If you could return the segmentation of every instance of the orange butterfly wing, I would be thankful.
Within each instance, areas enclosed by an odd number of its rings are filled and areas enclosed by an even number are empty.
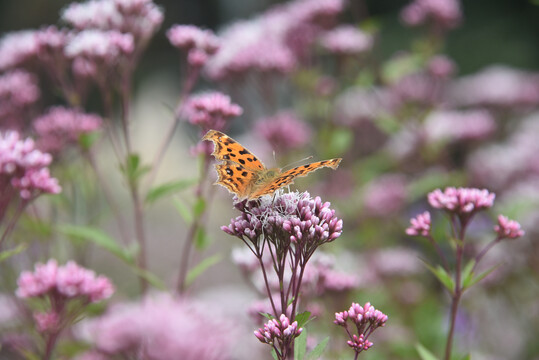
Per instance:
[[[223,133],[215,130],[209,130],[201,140],[208,140],[214,142],[214,150],[211,154],[218,160],[232,161],[248,169],[260,171],[266,169],[263,163],[258,158],[236,141]]]
[[[278,169],[267,169],[261,161],[253,154],[239,143],[223,133],[215,130],[209,130],[202,139],[214,142],[214,150],[212,154],[216,159],[224,162],[215,165],[218,176],[217,184],[226,188],[232,193],[236,194],[240,200],[246,198],[250,200],[256,199],[264,195],[270,194],[282,187],[292,183],[296,177],[301,177],[305,176],[311,172],[324,167],[337,168],[341,160],[340,158],[311,163],[291,169],[283,173]]]
[[[334,159],[326,160],[312,163],[293,168],[277,176],[269,182],[254,190],[252,194],[250,194],[249,199],[255,199],[264,195],[270,194],[281,188],[294,182],[295,178],[305,176],[312,172],[324,167],[329,167],[336,170],[342,159],[340,158],[336,158]]]

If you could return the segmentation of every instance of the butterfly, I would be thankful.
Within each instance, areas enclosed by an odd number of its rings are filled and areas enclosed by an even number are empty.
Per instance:
[[[201,140],[213,141],[214,145],[214,150],[212,154],[216,160],[222,160],[222,162],[214,165],[218,175],[218,179],[215,184],[221,185],[237,196],[241,200],[245,199],[253,200],[265,195],[271,194],[282,187],[293,183],[295,178],[305,176],[311,172],[324,167],[337,168],[342,159],[338,158],[316,162],[296,167],[284,172],[278,168],[267,169],[261,161],[253,154],[239,143],[223,133],[215,130],[209,130]]]

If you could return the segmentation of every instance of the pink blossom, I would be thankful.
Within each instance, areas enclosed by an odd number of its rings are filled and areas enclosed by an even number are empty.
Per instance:
[[[454,62],[449,58],[443,55],[436,55],[430,59],[427,65],[428,70],[431,75],[438,78],[445,79],[449,78],[454,74],[456,66]]]
[[[55,312],[35,312],[33,315],[37,330],[42,333],[47,332],[51,332],[55,331],[59,328],[60,322],[59,315]]]
[[[33,169],[29,170],[20,178],[13,178],[11,182],[14,188],[20,190],[20,196],[24,199],[30,199],[42,193],[57,194],[61,192],[61,188],[56,178],[51,177],[50,172],[48,168],[43,168],[41,169]]]
[[[102,124],[102,120],[100,116],[93,114],[86,114],[78,109],[72,109],[61,107],[53,107],[33,122],[33,126],[39,137],[37,144],[40,149],[51,152],[58,152],[63,149],[66,145],[76,143],[81,135],[98,130]]]
[[[243,111],[239,105],[232,103],[230,97],[219,92],[207,92],[191,96],[186,102],[184,112],[185,116],[190,123],[198,126],[205,132],[211,129],[222,130],[230,118],[241,115]],[[179,113],[179,109],[176,111]]]
[[[502,215],[498,215],[498,223],[494,226],[494,230],[498,235],[499,239],[516,239],[523,236],[525,232],[521,228],[520,224],[514,220],[510,220],[506,217]]]
[[[339,94],[335,102],[335,112],[334,117],[337,122],[346,126],[356,126],[366,121],[372,121],[390,115],[393,111],[393,95],[387,89],[381,88],[367,88],[358,86],[356,87],[351,87]]]
[[[63,10],[61,18],[79,30],[95,29],[106,30],[113,30],[125,33],[130,33],[134,38],[137,45],[145,46],[147,41],[159,28],[163,20],[163,11],[150,0],[90,0],[83,3],[73,3]]]
[[[407,197],[406,180],[402,175],[396,174],[386,174],[374,180],[366,186],[363,192],[364,194],[364,201],[365,211],[372,216],[387,216],[397,213],[402,207]]]
[[[230,328],[230,324],[206,308],[197,305],[191,302],[175,299],[168,295],[161,295],[152,297],[148,297],[137,303],[127,303],[116,305],[101,317],[88,321],[86,325],[88,337],[87,341],[93,343],[96,350],[110,356],[127,357],[134,353],[139,354],[142,358],[157,360],[179,359],[188,360],[214,360],[229,359],[235,334]]]
[[[428,194],[428,198],[429,204],[435,208],[442,209],[462,215],[469,214],[492,207],[496,195],[485,189],[467,188],[460,188],[448,187],[442,192],[439,188]]]
[[[37,78],[33,75],[22,70],[12,70],[0,75],[0,124],[4,129],[8,128],[13,129],[20,129],[24,127],[24,122],[26,115],[32,107],[39,99],[41,95],[37,82]]]
[[[35,32],[31,30],[22,30],[24,31],[10,32],[3,36],[0,40],[0,69],[2,71],[20,66],[28,60],[34,58],[38,51],[38,44],[35,36]]]
[[[24,271],[20,276],[18,280],[18,288],[16,292],[17,296],[24,298],[37,297],[47,295],[54,297],[59,296],[67,299],[77,297],[87,298],[91,302],[97,302],[110,297],[114,291],[114,287],[108,279],[102,276],[96,277],[94,272],[81,267],[72,261],[63,266],[58,266],[56,260],[52,259],[45,264],[36,264],[34,272]]]
[[[263,327],[253,332],[256,338],[263,343],[272,344],[277,340],[284,343],[289,342],[294,338],[299,336],[303,330],[302,328],[298,328],[298,324],[295,320],[292,324],[285,314],[281,314],[278,320],[274,319],[269,320]]]
[[[352,303],[351,307],[346,311],[335,313],[335,318],[334,323],[345,328],[350,339],[346,343],[356,352],[356,356],[361,352],[370,348],[373,344],[368,338],[377,328],[385,326],[388,319],[388,316],[376,309],[368,302],[363,306],[356,303]],[[354,323],[356,330],[348,330],[348,322]]]
[[[431,141],[452,141],[475,140],[480,140],[486,138],[494,133],[496,129],[496,122],[490,113],[485,110],[473,109],[475,110],[443,110],[431,112],[427,117],[424,125],[427,138]]]
[[[45,264],[36,263],[34,272],[26,271],[22,272],[17,280],[18,288],[16,291],[16,296],[23,298],[36,297],[43,296],[54,288],[56,284],[56,278],[58,270],[58,265],[55,259],[51,259]]]
[[[310,128],[291,111],[282,111],[273,116],[264,118],[256,124],[255,131],[270,144],[271,147],[277,151],[285,153],[293,149],[301,148],[309,141],[311,133]]]
[[[395,103],[400,104],[416,103],[420,105],[432,106],[440,103],[444,99],[445,93],[444,79],[436,78],[424,72],[416,72],[400,77],[391,87],[391,94]]]
[[[105,31],[92,29],[90,30],[83,30],[73,37],[68,43],[65,48],[65,54],[69,57],[74,58],[81,56],[98,62],[103,61],[108,64],[118,62],[121,56],[130,55],[134,50],[134,40],[132,34],[123,34],[115,30]]]
[[[498,66],[492,66],[478,73],[461,78],[455,81],[451,86],[449,90],[449,96],[453,105],[458,106],[485,106],[506,107],[533,106],[539,103],[539,74],[530,72],[521,71],[506,67]]]
[[[401,11],[401,18],[406,25],[415,26],[423,24],[430,20],[435,25],[442,29],[451,29],[456,27],[460,24],[462,17],[459,0],[415,0]]]
[[[173,25],[167,32],[167,36],[172,45],[178,48],[185,50],[198,49],[203,51],[209,55],[215,54],[219,48],[219,40],[211,30],[204,30],[192,25]]]
[[[411,226],[406,229],[406,234],[413,236],[429,236],[431,227],[431,219],[430,214],[427,210],[423,213],[418,215],[410,220]]]
[[[322,46],[331,52],[337,54],[344,54],[348,55],[359,54],[370,50],[373,45],[373,39],[371,35],[367,34],[355,27],[350,25],[343,25],[327,32],[321,37],[320,42]]]

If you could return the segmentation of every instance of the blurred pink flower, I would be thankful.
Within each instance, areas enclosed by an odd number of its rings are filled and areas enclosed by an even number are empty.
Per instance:
[[[498,235],[499,239],[516,239],[523,236],[525,232],[521,228],[520,224],[514,220],[510,220],[506,217],[502,215],[498,215],[498,223],[494,226],[494,230]]]
[[[390,115],[393,111],[394,103],[392,94],[387,89],[379,88],[350,87],[338,95],[335,101],[335,111],[334,116],[336,121],[340,124],[347,126],[354,126],[364,121],[372,121]]]
[[[453,82],[449,89],[449,95],[451,103],[455,106],[486,106],[505,107],[534,106],[539,103],[539,73],[525,72],[502,66],[492,66],[478,73],[461,78]]]
[[[450,141],[479,140],[484,139],[493,134],[496,129],[496,122],[489,112],[485,110],[441,110],[431,112],[426,118],[424,126],[427,139],[434,142],[439,141]]]
[[[243,110],[239,105],[232,103],[230,97],[219,92],[207,92],[194,95],[188,98],[183,108],[183,114],[191,124],[195,125],[201,128],[203,134],[211,129],[218,130],[223,130],[230,118],[242,115]],[[181,109],[177,109],[178,115]]]
[[[451,77],[455,73],[456,69],[456,65],[451,59],[444,55],[436,55],[430,59],[427,65],[428,72],[434,77],[442,79],[446,79]]]
[[[342,9],[344,5],[343,0],[297,0],[286,4],[273,7],[260,16],[246,21],[237,22],[226,28],[219,35],[222,45],[218,53],[209,60],[206,66],[206,72],[213,79],[220,79],[238,76],[250,71],[259,72],[267,72],[288,73],[293,70],[298,62],[305,58],[309,47],[315,41],[318,34],[326,28],[334,25],[336,16]]]
[[[373,39],[371,35],[366,33],[351,25],[343,25],[329,31],[321,36],[320,40],[321,46],[333,53],[338,54],[350,55],[359,54],[371,50],[373,43]]]
[[[392,99],[395,105],[405,105],[409,103],[416,103],[425,106],[433,106],[445,101],[446,85],[444,79],[438,77],[434,77],[427,73],[423,72],[417,72],[402,76],[390,87]]]
[[[41,95],[39,87],[37,83],[37,79],[34,75],[22,70],[13,70],[0,75],[0,124],[3,129],[12,129],[19,130],[24,128],[24,121],[28,112],[32,109],[32,107],[39,99]]]
[[[4,35],[0,40],[0,71],[3,71],[21,66],[28,60],[33,58],[38,53],[39,47],[35,35],[35,31],[31,30],[22,30],[24,31],[11,32]]]
[[[110,297],[114,291],[114,287],[108,278],[101,276],[96,276],[93,271],[81,267],[71,260],[65,266],[58,266],[56,260],[51,259],[45,264],[36,263],[34,272],[26,271],[22,272],[17,282],[18,286],[16,293],[18,297],[22,298],[41,297],[46,295],[56,298],[63,298],[65,299],[78,297],[86,299],[91,302],[97,302]]]
[[[216,35],[210,30],[203,30],[193,25],[173,25],[167,32],[167,36],[172,45],[178,48],[185,50],[188,54],[188,63],[194,66],[201,66],[205,64],[210,56],[215,54],[218,50],[220,46],[220,42]]]
[[[89,339],[98,351],[113,356],[128,356],[133,353],[145,359],[158,360],[178,359],[187,360],[210,360],[229,359],[235,334],[230,329],[229,324],[204,308],[198,307],[194,304],[183,300],[174,299],[168,295],[161,295],[154,298],[147,297],[139,303],[121,304],[111,308],[105,315],[87,322],[86,326]]]
[[[415,0],[404,8],[401,13],[401,19],[406,25],[415,26],[423,24],[430,21],[440,29],[445,30],[451,29],[456,27],[460,24],[462,17],[459,0]]]
[[[311,131],[304,121],[300,119],[291,111],[282,111],[273,116],[261,119],[255,126],[255,132],[261,137],[268,142],[273,149],[280,152],[285,153],[291,150],[303,147],[310,141]]]
[[[73,109],[61,107],[53,107],[43,115],[34,120],[33,126],[39,137],[37,142],[37,146],[44,151],[56,153],[62,150],[67,144],[76,144],[81,135],[95,131],[101,128],[103,119],[99,116],[94,114],[87,114],[78,109]]]
[[[33,315],[37,330],[42,333],[47,332],[52,332],[56,331],[59,327],[60,318],[56,312],[35,312]]]
[[[113,30],[125,33],[130,33],[134,38],[134,43],[138,46],[145,46],[147,42],[159,28],[164,18],[163,11],[150,0],[89,0],[83,3],[72,3],[64,9],[61,15],[62,19],[79,30],[97,29],[104,30]]]
[[[399,174],[385,174],[367,184],[363,190],[365,211],[368,216],[389,216],[399,211],[404,204],[408,195],[406,184],[406,180],[404,176]]]
[[[432,207],[445,210],[456,213],[460,215],[469,214],[492,207],[496,195],[485,189],[467,188],[461,188],[447,187],[443,192],[439,189],[434,190],[428,194],[428,202]]]
[[[65,48],[65,53],[68,57],[73,58],[80,56],[98,63],[103,62],[109,65],[113,64],[119,61],[121,57],[132,54],[134,50],[134,40],[131,34],[124,34],[114,30],[105,31],[93,29],[89,30],[84,30],[78,33],[70,39]]]
[[[56,179],[51,177],[47,166],[51,163],[52,159],[51,155],[37,150],[32,139],[21,140],[17,132],[9,132],[5,133],[0,133],[0,183],[3,188],[3,200],[0,204],[0,220],[2,219],[11,202],[16,196],[17,191],[20,197],[27,200],[38,196],[43,193],[59,193],[61,189]]]
[[[467,169],[474,179],[474,183],[486,185],[497,190],[503,190],[520,182],[536,178],[539,173],[539,160],[537,156],[539,152],[539,143],[536,136],[539,132],[539,114],[534,114],[525,119],[515,128],[513,132],[505,141],[482,147],[470,155],[467,165]]]
[[[427,210],[423,213],[418,215],[410,220],[411,225],[406,230],[406,234],[413,236],[429,236],[431,227],[431,219],[430,214]]]
[[[380,279],[386,277],[398,277],[414,275],[421,273],[424,269],[419,260],[420,254],[413,250],[400,247],[394,247],[382,250],[372,251],[365,256],[368,269],[373,272],[374,278],[372,279]]]

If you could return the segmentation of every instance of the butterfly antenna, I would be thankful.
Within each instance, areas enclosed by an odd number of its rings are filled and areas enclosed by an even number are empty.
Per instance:
[[[307,160],[309,160],[313,158],[313,156],[309,156],[309,157],[304,158],[300,160],[294,162],[286,165],[287,166],[284,166],[282,170],[285,171],[285,169],[289,167],[293,167],[295,165],[299,163],[301,163]]]

